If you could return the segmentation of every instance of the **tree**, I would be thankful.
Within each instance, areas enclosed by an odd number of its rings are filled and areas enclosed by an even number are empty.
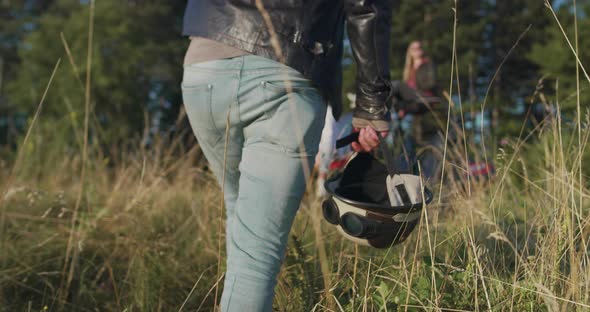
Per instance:
[[[560,105],[565,112],[569,112],[574,111],[576,104],[576,97],[574,96],[576,91],[576,59],[564,35],[558,26],[554,25],[547,33],[547,40],[534,44],[529,57],[539,68],[540,74],[548,78],[549,87],[545,91],[551,94],[554,90],[553,86],[557,84],[559,88],[559,101]],[[590,3],[586,3],[578,7],[578,21],[579,57],[581,62],[588,71],[590,62]],[[564,28],[567,36],[573,45],[575,44],[574,19],[572,5],[562,5],[557,13],[560,22]],[[581,99],[583,104],[590,102],[590,87],[581,70],[580,72]]]
[[[53,2],[53,0],[44,1],[10,0],[0,1],[0,111],[5,113],[6,105],[3,100],[3,89],[4,82],[14,79],[18,70],[20,63],[18,56],[18,50],[24,37],[36,28],[36,20],[43,10],[47,9]]]
[[[451,66],[453,51],[453,34],[454,12],[455,5],[453,0],[420,0],[418,1],[406,1],[396,2],[394,9],[391,39],[392,46],[391,55],[391,77],[396,80],[402,79],[402,74],[405,61],[406,49],[410,42],[418,40],[423,42],[427,54],[437,66],[441,88],[447,88],[450,77]],[[464,87],[461,92],[467,94],[470,78],[474,80],[483,69],[480,66],[480,58],[485,48],[483,33],[488,21],[484,13],[487,7],[484,2],[476,1],[457,1],[457,16],[458,20],[456,49],[459,66],[460,83]],[[345,65],[345,92],[352,92],[354,88],[354,64]],[[470,70],[475,73],[470,76]]]
[[[179,86],[182,75],[182,57],[188,41],[180,36],[180,26],[184,4],[177,1],[167,2],[102,0],[96,1],[91,82],[92,104],[95,115],[109,133],[117,138],[123,138],[142,129],[145,107],[150,100],[150,92],[157,90],[174,103],[181,103]],[[37,106],[52,69],[58,59],[62,58],[62,64],[55,78],[45,103],[44,116],[58,119],[68,115],[79,119],[83,116],[89,13],[90,4],[75,0],[56,0],[38,20],[38,27],[25,37],[18,51],[19,58],[23,61],[14,80],[6,86],[11,105],[31,111]],[[70,59],[61,38],[62,33],[69,47],[74,65],[70,66]]]
[[[403,1],[395,14],[392,36],[393,48],[392,47],[393,72],[396,79],[401,79],[407,47],[411,41],[418,40],[423,42],[427,54],[437,66],[441,88],[446,89],[451,77],[451,65],[453,54],[453,42],[454,14],[455,4],[453,0],[424,0],[420,1]],[[468,86],[470,77],[470,68],[476,75],[480,71],[479,58],[485,47],[483,43],[483,33],[487,23],[487,19],[482,13],[485,9],[485,4],[479,1],[457,1],[457,17],[458,21],[455,47],[461,86]],[[467,88],[463,87],[461,92],[466,94]]]
[[[532,94],[539,75],[539,67],[528,57],[534,43],[543,43],[546,38],[546,33],[551,21],[550,14],[543,1],[532,0],[500,1],[490,0],[488,14],[491,20],[491,25],[486,34],[489,45],[488,52],[485,57],[485,66],[487,70],[487,80],[492,84],[491,80],[499,67],[499,71],[493,85],[491,100],[502,108],[510,108],[518,99]]]

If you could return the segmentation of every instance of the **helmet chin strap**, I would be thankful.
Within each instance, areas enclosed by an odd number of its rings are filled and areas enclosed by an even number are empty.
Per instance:
[[[389,176],[393,177],[397,172],[396,171],[394,159],[387,149],[385,139],[383,136],[378,133],[377,132],[377,136],[380,142],[380,144],[381,150],[385,159],[386,166],[389,174]]]

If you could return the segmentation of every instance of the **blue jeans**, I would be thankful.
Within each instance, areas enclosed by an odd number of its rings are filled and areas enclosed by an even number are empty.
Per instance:
[[[306,187],[305,171],[310,172],[317,151],[326,112],[326,105],[319,93],[300,73],[287,66],[265,58],[249,55],[194,64],[185,65],[182,89],[185,107],[192,128],[213,172],[221,185],[225,166],[225,183],[227,266],[221,303],[221,311],[271,311],[276,281],[285,252],[289,232]],[[289,81],[293,92],[288,92],[285,81]],[[227,129],[228,139],[225,147]]]

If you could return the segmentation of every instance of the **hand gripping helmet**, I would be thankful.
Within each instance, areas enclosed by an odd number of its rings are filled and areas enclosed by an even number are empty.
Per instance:
[[[356,243],[377,248],[386,248],[403,242],[413,230],[418,223],[421,215],[423,204],[431,202],[433,196],[429,189],[423,187],[419,176],[395,170],[394,163],[385,146],[385,141],[381,143],[386,165],[369,153],[358,153],[353,155],[345,167],[342,173],[326,181],[325,187],[330,197],[323,202],[322,207],[324,218],[331,224],[337,226],[337,230],[346,238]],[[337,147],[345,146],[358,138],[358,132],[339,141]]]

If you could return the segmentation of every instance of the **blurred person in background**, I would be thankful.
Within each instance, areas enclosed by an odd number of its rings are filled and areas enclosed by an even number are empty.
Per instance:
[[[390,0],[325,0],[305,1],[285,0],[252,1],[248,0],[188,0],[182,33],[192,39],[185,56],[182,89],[185,108],[194,133],[224,193],[226,213],[226,242],[227,262],[221,304],[221,311],[271,311],[276,281],[285,253],[288,235],[306,187],[306,182],[317,152],[328,104],[335,118],[339,118],[341,111],[342,57],[345,22],[357,68],[356,83],[356,104],[352,117],[352,124],[359,133],[359,140],[351,145],[355,151],[370,152],[379,145],[378,135],[385,135],[389,128],[388,102],[391,93],[389,71],[389,42],[391,25],[392,5]]]
[[[420,41],[413,41],[408,45],[403,75],[403,82],[393,83],[394,89],[399,89],[401,93],[408,93],[407,88],[416,90],[419,100],[412,103],[407,101],[397,106],[398,119],[411,118],[411,129],[404,140],[406,149],[414,158],[417,152],[423,177],[430,182],[438,183],[441,167],[442,149],[444,145],[444,139],[442,125],[446,123],[447,106],[440,101],[437,83],[436,66],[426,55]]]

